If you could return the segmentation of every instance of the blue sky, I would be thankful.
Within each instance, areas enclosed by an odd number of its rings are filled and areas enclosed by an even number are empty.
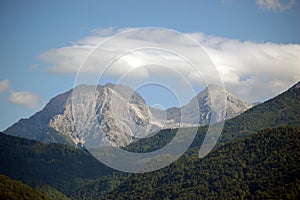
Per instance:
[[[263,101],[281,92],[295,82],[300,77],[297,68],[300,38],[300,1],[271,1],[257,0],[241,1],[235,0],[171,1],[108,1],[63,1],[22,1],[9,0],[0,2],[0,25],[1,29],[0,46],[0,63],[1,67],[0,80],[0,117],[0,130],[3,130],[21,118],[28,117],[39,110],[52,97],[73,87],[76,71],[58,73],[53,67],[53,63],[64,69],[57,57],[60,49],[65,53],[64,47],[72,47],[92,35],[99,37],[99,31],[112,30],[110,35],[123,28],[156,27],[166,28],[197,36],[201,35],[199,42],[205,42],[208,50],[220,65],[225,82],[225,88],[234,93],[239,89],[236,95],[245,100],[252,101]],[[238,48],[243,49],[250,54],[257,49],[264,53],[286,55],[276,63],[256,55],[258,66],[270,66],[263,69],[257,77],[246,70],[238,71],[235,67],[235,63],[225,60],[226,55],[238,54]],[[244,59],[238,60],[239,65],[245,64],[245,69],[254,64],[249,61],[255,59],[244,55],[236,55]],[[145,95],[146,101],[153,105],[158,99],[153,100],[151,94]],[[251,89],[242,91],[238,86],[242,84]],[[240,82],[246,78],[251,76],[251,82]],[[49,57],[50,49],[54,52],[56,57]],[[257,91],[262,85],[266,85],[266,90]],[[262,81],[263,73],[271,75]],[[288,75],[282,77],[282,73],[288,71]],[[211,42],[222,41],[216,45]],[[259,71],[262,67],[252,69]],[[223,57],[218,57],[221,51]],[[275,90],[269,90],[272,85]],[[273,73],[268,73],[269,69]]]

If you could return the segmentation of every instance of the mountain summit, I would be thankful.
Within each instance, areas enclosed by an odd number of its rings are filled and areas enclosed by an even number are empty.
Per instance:
[[[121,85],[106,84],[102,86],[81,85],[63,94],[54,97],[45,107],[45,108],[28,119],[22,119],[6,130],[5,133],[11,135],[32,139],[48,143],[56,142],[61,143],[93,145],[92,142],[102,143],[102,145],[119,146],[124,146],[130,143],[133,138],[144,136],[145,132],[154,131],[160,124],[152,116],[149,108],[141,96],[129,87]],[[91,144],[85,144],[88,140]]]
[[[180,122],[181,118],[185,118],[196,119],[199,114],[195,108],[195,106],[199,108],[200,114],[198,124],[204,125],[209,123],[212,113],[213,101],[216,106],[219,100],[220,105],[224,105],[224,109],[219,109],[220,112],[218,117],[217,115],[215,121],[221,121],[225,119],[229,119],[234,117],[242,113],[247,110],[253,106],[253,104],[243,101],[239,99],[229,92],[220,87],[216,85],[211,84],[202,91],[195,97],[186,105],[185,105],[180,108],[175,107],[167,109],[167,119],[170,120],[174,119],[178,123]],[[182,110],[186,110],[189,112],[182,112]],[[187,116],[182,116],[182,114],[189,115]],[[224,96],[227,99],[223,99]],[[223,101],[223,103],[220,102]]]
[[[81,85],[55,97],[39,112],[35,114],[28,119],[22,119],[4,131],[7,134],[49,143],[60,143],[82,145],[90,148],[97,147],[99,143],[103,146],[114,146],[118,147],[127,145],[137,138],[144,137],[163,128],[190,126],[209,123],[210,118],[213,112],[211,108],[212,102],[212,95],[216,102],[220,100],[219,93],[224,92],[220,87],[211,85],[201,92],[188,103],[180,108],[170,108],[162,112],[167,113],[165,117],[160,118],[159,110],[149,108],[143,98],[135,91],[127,86],[108,83],[104,86],[98,85]],[[227,118],[231,118],[249,109],[252,105],[240,100],[225,90],[227,102],[227,108],[226,113],[221,113],[217,118],[218,121]],[[195,110],[195,106],[200,108]]]

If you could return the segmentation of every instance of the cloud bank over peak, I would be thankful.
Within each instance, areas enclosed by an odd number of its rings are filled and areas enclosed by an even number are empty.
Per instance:
[[[252,41],[241,41],[233,39],[209,35],[200,32],[177,34],[166,29],[140,29],[137,35],[125,37],[110,37],[125,30],[132,30],[132,28],[116,29],[109,28],[93,31],[94,35],[83,38],[69,46],[49,50],[40,55],[41,59],[51,65],[47,69],[48,72],[55,74],[76,74],[80,68],[80,73],[92,74],[96,73],[100,74],[104,72],[108,64],[109,59],[115,55],[119,55],[127,50],[137,46],[145,46],[154,47],[158,44],[162,45],[167,49],[180,49],[181,52],[192,58],[196,58],[200,56],[195,50],[195,44],[187,42],[185,37],[189,37],[198,43],[204,50],[215,65],[221,76],[224,82],[226,89],[243,99],[252,102],[264,100],[276,95],[284,90],[296,82],[300,80],[300,44],[292,44],[260,43]],[[119,57],[114,62],[105,75],[112,77],[119,77],[123,74],[133,70],[139,69],[139,73],[132,73],[131,79],[147,79],[148,75],[157,76],[169,76],[169,71],[162,68],[156,67],[150,68],[149,65],[158,64],[171,67],[178,73],[186,77],[193,77],[194,84],[203,84],[203,80],[198,79],[189,69],[181,58],[163,50],[143,50],[133,49],[133,51]],[[87,57],[94,49],[101,50],[100,56],[92,56],[88,57],[88,62],[85,62]],[[258,5],[273,5],[275,1],[257,1]],[[113,38],[114,42],[107,45],[100,45],[103,41],[112,40]],[[200,60],[196,65],[203,65]],[[216,74],[210,74],[211,78]],[[84,63],[84,67],[79,67]]]

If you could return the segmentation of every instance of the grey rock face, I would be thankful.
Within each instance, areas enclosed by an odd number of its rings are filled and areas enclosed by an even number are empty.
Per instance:
[[[48,126],[50,120],[57,115],[62,114],[65,108],[65,104],[68,98],[72,91],[69,91],[64,93],[57,96],[50,100],[48,104],[43,109],[27,119],[21,119],[3,132],[7,134],[25,138],[32,139],[37,141],[41,141],[47,143],[55,143],[55,142],[67,144],[71,142],[71,140],[68,136],[58,132],[54,129]]]
[[[213,108],[219,105],[222,107],[216,109],[219,111],[219,115],[215,117],[215,121],[218,122],[227,119],[232,118],[242,113],[252,107],[253,105],[247,102],[245,102],[239,99],[232,94],[227,91],[225,91],[220,87],[214,85],[210,85],[201,92],[195,97],[186,105],[185,105],[180,108],[175,107],[167,109],[167,119],[169,120],[174,119],[175,122],[178,123],[184,119],[183,123],[192,123],[192,124],[196,123],[202,125],[208,124],[211,120],[211,116],[213,113]],[[195,122],[196,119],[199,122]],[[223,95],[221,95],[223,91]],[[222,98],[225,97],[226,99]]]
[[[104,86],[94,86],[82,85],[52,99],[43,110],[37,113],[28,119],[21,120],[6,130],[5,133],[12,135],[23,137],[49,143],[53,142],[77,144],[84,144],[90,148],[107,145],[112,146],[127,146],[134,138],[143,137],[150,132],[157,130],[161,124],[153,118],[149,109],[145,102],[140,95],[128,87],[119,85],[108,84]],[[51,140],[48,136],[50,132],[46,130],[51,130]]]
[[[72,95],[68,100],[68,103],[66,104],[64,113],[56,116],[50,121],[49,126],[60,132],[68,134],[76,144],[81,143],[90,148],[102,146],[127,146],[134,138],[141,137],[145,137],[149,132],[153,125],[153,119],[148,107],[140,95],[128,87],[119,85],[114,85],[110,84],[105,86],[80,86],[74,89]]]
[[[213,103],[217,105],[221,101],[225,101],[220,94],[222,89],[216,86],[211,86],[200,93],[190,101],[190,103],[179,108],[170,108],[164,111],[154,108],[149,108],[142,97],[136,92],[127,86],[110,84],[110,83],[103,86],[81,85],[67,92],[54,97],[42,110],[28,119],[23,119],[13,125],[3,132],[7,134],[36,140],[48,143],[65,143],[74,145],[84,145],[89,148],[108,146],[122,147],[127,145],[137,138],[146,137],[163,128],[182,127],[201,125],[209,123],[214,113],[212,108]],[[240,100],[226,91],[227,109],[221,112],[215,119],[216,121],[231,118],[241,113],[250,108],[253,105]]]

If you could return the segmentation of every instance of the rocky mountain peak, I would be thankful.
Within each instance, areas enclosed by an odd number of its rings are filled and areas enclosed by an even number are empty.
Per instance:
[[[135,137],[142,137],[151,130],[156,130],[160,123],[154,120],[149,109],[144,100],[139,94],[129,87],[122,85],[116,85],[109,83],[103,86],[101,85],[80,85],[69,91],[52,98],[46,106],[39,112],[28,119],[21,120],[6,130],[5,133],[12,135],[28,138],[48,143],[52,142],[67,143],[83,144],[92,146],[97,144],[115,146],[125,146],[131,142]]]
[[[56,116],[50,121],[49,126],[59,132],[66,134],[71,137],[75,144],[80,143],[90,147],[107,146],[125,146],[131,142],[135,137],[144,137],[153,127],[153,118],[149,109],[145,102],[140,95],[130,88],[123,85],[115,85],[110,83],[103,86],[98,86],[78,87],[73,90],[71,98],[72,103],[66,104],[64,113]]]
[[[135,91],[127,86],[108,83],[105,85],[80,85],[71,90],[52,98],[46,106],[39,112],[28,119],[23,119],[8,128],[5,132],[7,134],[23,137],[49,143],[54,142],[81,145],[83,144],[89,148],[101,146],[126,146],[137,138],[144,137],[163,128],[190,126],[194,126],[200,124],[207,124],[210,120],[212,114],[211,105],[212,104],[211,97],[213,96],[214,101],[219,101],[218,91],[223,90],[219,87],[214,85],[209,86],[190,101],[190,103],[179,108],[170,108],[164,111],[159,109],[149,108],[144,99]],[[243,112],[252,106],[252,105],[240,100],[225,90],[227,102],[226,118],[231,118]],[[223,120],[223,113],[221,113],[220,120]],[[194,108],[199,107],[199,110]]]
[[[239,99],[229,92],[225,90],[221,87],[213,84],[210,84],[187,104],[179,108],[172,107],[167,110],[167,119],[169,120],[174,119],[178,124],[182,119],[186,119],[186,121],[193,121],[197,119],[199,120],[198,124],[207,124],[210,122],[212,113],[213,112],[212,107],[220,105],[225,108],[218,108],[219,114],[214,121],[222,121],[226,119],[232,118],[240,114],[253,106],[251,103],[245,102]]]

